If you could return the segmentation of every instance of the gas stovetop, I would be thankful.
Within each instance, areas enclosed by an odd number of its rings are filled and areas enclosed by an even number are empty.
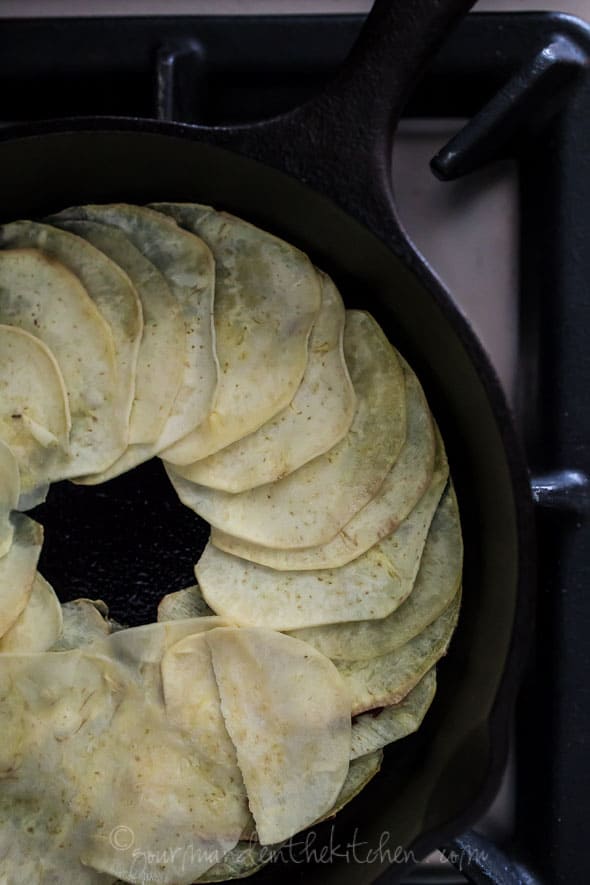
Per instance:
[[[434,172],[444,180],[466,176],[485,165],[510,157],[516,165],[520,207],[519,256],[520,275],[513,398],[517,422],[526,444],[538,506],[539,578],[536,640],[514,723],[514,824],[497,845],[471,832],[443,850],[466,879],[430,863],[411,876],[414,881],[583,883],[590,868],[590,851],[585,831],[590,812],[590,776],[584,750],[590,727],[590,655],[585,633],[590,623],[590,540],[587,521],[590,460],[588,391],[590,375],[586,328],[590,328],[590,251],[586,241],[590,232],[590,30],[572,19],[547,14],[469,15],[441,51],[407,107],[406,117],[469,120],[433,161]],[[0,25],[0,80],[3,124],[65,116],[122,115],[214,124],[259,119],[297,105],[318,90],[349,51],[363,20],[359,15],[265,17],[188,17],[7,20]]]

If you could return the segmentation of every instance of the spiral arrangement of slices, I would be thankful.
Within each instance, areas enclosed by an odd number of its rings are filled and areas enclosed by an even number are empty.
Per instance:
[[[340,809],[379,771],[384,746],[418,729],[436,692],[436,664],[448,647],[459,614],[462,561],[460,520],[442,442],[416,375],[366,311],[346,310],[334,282],[297,249],[239,218],[203,205],[162,203],[147,208],[123,204],[74,206],[42,222],[16,221],[0,227],[0,718],[0,880],[36,883],[168,882],[219,881],[246,876],[268,861],[280,843]],[[155,623],[129,629],[110,621],[104,602],[82,599],[63,604],[37,569],[43,529],[24,512],[43,501],[52,482],[99,484],[155,456],[159,456],[181,501],[211,524],[211,538],[195,567],[196,584],[162,598]]]

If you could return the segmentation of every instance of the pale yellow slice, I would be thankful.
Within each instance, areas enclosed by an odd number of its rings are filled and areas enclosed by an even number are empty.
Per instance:
[[[162,432],[183,379],[184,365],[184,348],[180,345],[186,333],[179,305],[162,274],[142,254],[123,231],[108,225],[89,221],[72,221],[60,220],[60,226],[85,239],[123,269],[135,287],[142,305],[144,323],[137,361],[134,398],[130,417],[129,444],[154,443]]]
[[[111,329],[76,276],[63,265],[38,250],[25,248],[0,251],[0,322],[21,328],[40,339],[49,348],[58,364],[64,380],[72,423],[69,444],[69,457],[61,460],[58,478],[70,478],[104,469],[125,449],[128,430],[128,417],[120,407],[117,364]],[[25,478],[21,475],[21,481],[25,489]]]
[[[289,404],[301,381],[307,364],[309,335],[320,306],[320,283],[309,258],[293,246],[234,216],[195,204],[157,203],[154,207],[172,217],[183,227],[202,238],[212,251],[216,266],[215,309],[215,340],[220,369],[219,383],[210,415],[194,432],[165,450],[164,457],[175,464],[190,464],[219,450],[257,429]]]
[[[168,468],[168,474],[181,500],[215,527],[235,536],[270,547],[294,549],[328,542],[375,495],[399,454],[406,435],[405,390],[402,367],[396,354],[371,315],[358,311],[348,311],[344,339],[345,356],[357,397],[357,410],[349,432],[335,447],[277,482],[234,495],[191,483]]]
[[[307,366],[301,383],[289,405],[257,430],[210,456],[187,466],[174,468],[178,474],[191,481],[224,491],[236,493],[280,479],[337,444],[349,430],[355,411],[356,399],[344,357],[343,340],[345,309],[337,289],[327,276],[320,274],[322,282],[322,305],[311,332]]]
[[[348,773],[350,749],[350,698],[333,664],[306,644],[275,632],[258,628],[248,629],[227,628],[210,631],[205,636],[211,650],[213,665],[221,699],[221,708],[228,732],[236,748],[239,768],[242,774],[259,839],[262,844],[271,844],[290,837],[313,822],[334,805]]]
[[[63,624],[62,611],[59,601],[51,586],[38,571],[34,579],[31,593],[25,608],[9,630],[0,639],[0,652],[4,653],[15,652],[29,653],[46,651],[57,641],[61,634]]]
[[[211,534],[212,543],[224,551],[278,570],[313,570],[339,567],[355,559],[381,540],[395,531],[410,512],[431,482],[446,482],[448,467],[442,440],[435,446],[435,431],[426,400],[416,376],[400,356],[404,370],[406,397],[407,436],[398,458],[375,496],[329,541],[323,545],[296,550],[285,550],[267,547],[239,539],[214,528]]]
[[[78,279],[111,331],[114,347],[117,376],[117,385],[112,395],[121,419],[125,422],[127,436],[131,408],[134,399],[136,365],[143,328],[142,307],[136,290],[126,273],[102,252],[84,240],[71,233],[46,224],[24,220],[1,226],[0,231],[0,245],[5,249],[38,249],[51,260],[61,263]],[[78,334],[85,335],[81,329]]]
[[[26,607],[32,591],[43,538],[43,527],[22,513],[14,512],[11,517],[13,528],[13,538],[11,547],[0,560],[0,638],[4,636],[15,623]]]

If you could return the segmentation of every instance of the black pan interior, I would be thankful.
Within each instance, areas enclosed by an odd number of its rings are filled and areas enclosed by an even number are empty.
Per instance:
[[[285,238],[309,253],[316,264],[333,275],[349,307],[369,309],[418,373],[445,438],[460,504],[465,542],[464,602],[459,627],[447,657],[441,665],[437,699],[420,733],[388,749],[381,775],[333,822],[317,828],[313,837],[302,838],[256,878],[261,882],[304,880],[311,883],[371,882],[390,865],[400,874],[414,856],[405,849],[419,838],[421,850],[430,845],[424,834],[436,829],[439,839],[450,821],[473,811],[482,795],[488,772],[502,754],[502,735],[491,734],[490,715],[506,663],[513,627],[522,554],[512,454],[486,392],[477,359],[433,295],[376,237],[334,205],[292,178],[222,149],[198,143],[188,137],[139,130],[133,131],[66,131],[33,135],[0,142],[0,176],[4,220],[41,216],[74,203],[112,201],[195,200],[233,211]],[[192,568],[206,540],[206,526],[177,502],[158,463],[152,463],[98,488],[82,489],[63,484],[52,490],[48,503],[37,511],[48,537],[41,567],[64,599],[78,595],[103,596],[115,617],[131,624],[152,620],[159,596],[192,582]],[[322,845],[328,848],[323,861],[317,863]]]

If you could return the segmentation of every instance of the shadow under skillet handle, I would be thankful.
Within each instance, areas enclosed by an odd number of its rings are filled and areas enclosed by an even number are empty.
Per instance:
[[[215,127],[196,126],[195,130],[208,141],[234,149],[252,158],[288,172],[334,200],[373,230],[385,234],[392,245],[404,242],[394,209],[390,175],[392,139],[403,108],[417,80],[452,28],[473,4],[474,0],[376,0],[348,57],[330,82],[310,101],[276,118],[251,124]]]

